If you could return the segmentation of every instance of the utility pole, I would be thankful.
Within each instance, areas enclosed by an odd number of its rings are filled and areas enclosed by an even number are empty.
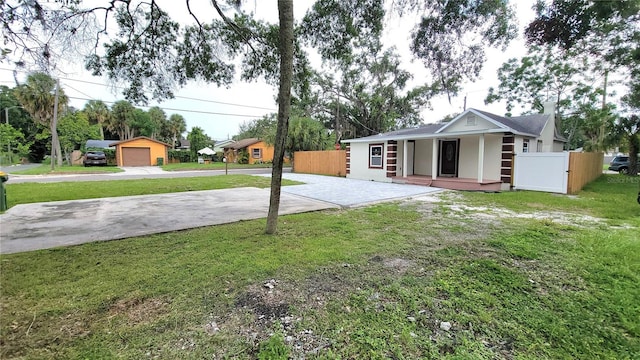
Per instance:
[[[336,136],[336,144],[335,148],[339,150],[339,145],[341,136],[340,132],[339,115],[339,110],[340,104],[339,99],[339,95],[336,91],[336,105],[337,103],[336,112],[336,122],[335,126]]]
[[[7,143],[8,155],[7,153],[10,167],[12,164],[12,159],[11,152],[10,139],[6,139],[8,140]],[[8,126],[9,122],[8,118],[9,114],[9,108],[5,108],[5,122]]]
[[[608,73],[608,69],[606,69],[605,72],[604,76],[603,95],[602,104],[603,116],[606,109],[606,97],[607,93]],[[601,119],[602,122],[600,132],[600,142],[599,146],[604,152],[604,148],[605,126],[605,119]]]
[[[57,79],[56,83],[54,105],[54,111],[53,118],[51,126],[52,139],[51,150],[51,171],[55,170],[55,162],[57,158],[61,154],[57,154],[57,150],[54,144],[58,143],[57,142],[57,125],[59,94],[59,79]]]

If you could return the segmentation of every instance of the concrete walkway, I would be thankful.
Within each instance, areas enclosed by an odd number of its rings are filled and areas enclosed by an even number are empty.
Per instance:
[[[0,216],[0,253],[4,254],[51,248],[100,241],[112,240],[261,218],[265,218],[268,212],[270,189],[237,188],[231,189],[81,200],[16,205]],[[424,195],[439,191],[440,189],[420,186],[393,184],[316,175],[285,173],[282,178],[300,181],[306,184],[282,187],[280,214],[290,214],[335,208],[361,206],[379,202]]]
[[[389,201],[433,193],[442,191],[442,189],[431,187],[412,185],[385,183],[329,176],[323,176],[306,174],[286,173],[283,178],[306,183],[302,185],[282,186],[282,192],[327,202],[345,207],[351,207],[362,206],[385,201]]]

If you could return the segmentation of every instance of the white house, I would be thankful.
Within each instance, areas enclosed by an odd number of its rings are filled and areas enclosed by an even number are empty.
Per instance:
[[[544,113],[540,114],[512,117],[505,117],[474,109],[468,109],[448,123],[430,124],[415,128],[411,128],[355,139],[343,140],[347,145],[347,177],[351,178],[387,182],[421,184],[459,190],[478,190],[495,191],[508,189],[512,183],[514,156],[520,153],[531,152],[561,152],[566,141],[560,136],[556,128],[554,103],[546,103]]]

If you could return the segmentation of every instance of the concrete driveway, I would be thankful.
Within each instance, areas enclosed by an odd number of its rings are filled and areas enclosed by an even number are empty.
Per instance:
[[[5,254],[73,245],[97,241],[112,240],[261,218],[265,218],[268,212],[270,189],[237,188],[231,189],[81,200],[17,205],[0,216],[0,253]],[[382,183],[324,176],[299,174],[283,174],[284,178],[305,182],[304,185],[286,186],[282,188],[280,214],[290,214],[335,208],[359,206],[436,192],[441,189],[418,186]]]

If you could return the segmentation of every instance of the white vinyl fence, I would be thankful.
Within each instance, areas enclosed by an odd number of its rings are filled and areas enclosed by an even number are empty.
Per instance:
[[[523,153],[515,155],[514,168],[514,188],[517,190],[531,190],[566,194],[568,188],[569,152],[547,152],[545,153]]]

